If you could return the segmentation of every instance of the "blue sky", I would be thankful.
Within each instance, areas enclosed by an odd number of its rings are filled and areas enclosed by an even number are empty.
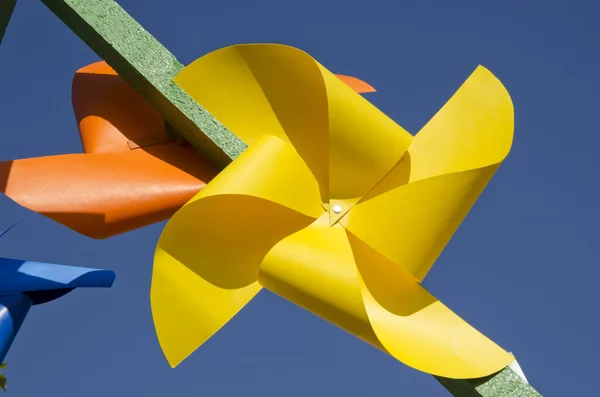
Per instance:
[[[212,50],[236,43],[273,42],[288,44],[307,51],[333,72],[362,78],[379,90],[367,98],[413,134],[441,107],[479,63],[489,68],[507,86],[515,106],[516,127],[513,150],[427,277],[425,286],[457,313],[517,357],[531,383],[545,396],[596,394],[600,325],[598,314],[600,194],[597,154],[600,146],[600,30],[595,19],[600,9],[598,2],[522,1],[362,1],[348,0],[262,1],[120,0],[120,4],[185,64]],[[432,377],[409,368],[329,324],[267,292],[263,292],[228,325],[177,369],[170,369],[161,352],[153,328],[149,304],[149,291],[153,250],[164,223],[105,240],[91,240],[18,206],[4,196],[0,197],[0,230],[19,220],[20,224],[0,240],[0,256],[113,269],[118,273],[113,290],[78,290],[55,302],[33,308],[8,356],[9,395],[16,396],[83,397],[117,396],[287,396],[444,396],[449,395]],[[38,0],[20,0],[0,49],[2,140],[0,160],[82,151],[70,100],[71,78],[77,69],[99,58]]]

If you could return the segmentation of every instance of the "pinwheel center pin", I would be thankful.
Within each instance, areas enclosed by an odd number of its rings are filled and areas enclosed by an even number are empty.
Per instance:
[[[342,210],[342,207],[339,205],[335,205],[333,208],[333,212],[336,214],[340,214]]]

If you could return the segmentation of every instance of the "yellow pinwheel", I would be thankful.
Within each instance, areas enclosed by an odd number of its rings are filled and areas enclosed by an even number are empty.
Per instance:
[[[156,250],[151,293],[152,310],[159,341],[170,364],[177,365],[225,324],[264,287],[344,329],[416,369],[447,378],[476,378],[489,375],[508,365],[514,358],[447,308],[419,284],[511,148],[513,129],[513,106],[503,85],[487,70],[480,66],[414,138],[307,54],[289,46],[260,44],[228,47],[201,57],[182,71],[174,81],[250,146],[171,218],[161,236]]]

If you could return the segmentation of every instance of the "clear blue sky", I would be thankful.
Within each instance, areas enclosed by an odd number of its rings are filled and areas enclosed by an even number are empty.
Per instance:
[[[390,1],[320,0],[254,2],[243,0],[120,0],[120,4],[186,64],[212,50],[235,43],[279,42],[305,49],[333,72],[363,78],[379,90],[367,98],[414,134],[436,112],[479,63],[498,76],[511,93],[516,111],[515,142],[511,153],[425,280],[425,286],[455,311],[518,358],[528,378],[544,396],[596,396],[600,326],[598,316],[600,267],[599,252],[600,196],[598,154],[600,146],[600,30],[596,22],[600,7],[597,1]],[[32,311],[7,358],[10,395],[62,397],[137,396],[259,396],[264,397],[349,396],[447,396],[445,391],[432,377],[409,368],[274,295],[264,291],[226,327],[177,369],[170,369],[157,343],[148,302],[153,250],[164,223],[106,240],[91,240],[20,207],[0,196],[0,230],[18,220],[22,223],[0,240],[0,256],[114,269],[118,274],[113,290],[81,290]],[[0,113],[2,120],[0,160],[82,151],[70,99],[71,79],[77,69],[99,58],[38,0],[20,0],[0,49]]]

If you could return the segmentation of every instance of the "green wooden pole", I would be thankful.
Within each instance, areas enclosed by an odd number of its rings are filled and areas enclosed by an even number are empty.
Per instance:
[[[435,377],[453,396],[458,397],[541,397],[541,395],[534,389],[527,382],[517,371],[509,366],[497,373],[487,377],[478,379],[460,380],[439,377]]]
[[[173,82],[175,76],[184,66],[163,46],[113,0],[41,0],[49,8],[163,116],[171,129],[184,138],[221,168],[226,166],[247,148],[246,144],[217,120],[206,110]],[[457,397],[542,397],[509,366],[496,374],[485,378],[469,380],[459,380],[435,377],[450,393]]]
[[[173,82],[173,77],[185,67],[162,45],[114,1],[110,0],[41,0],[49,8],[162,115],[168,124],[216,165],[222,169],[247,148],[246,144],[217,120],[206,110]]]
[[[0,0],[0,44],[1,44],[3,37],[5,33],[16,3],[16,0]]]

